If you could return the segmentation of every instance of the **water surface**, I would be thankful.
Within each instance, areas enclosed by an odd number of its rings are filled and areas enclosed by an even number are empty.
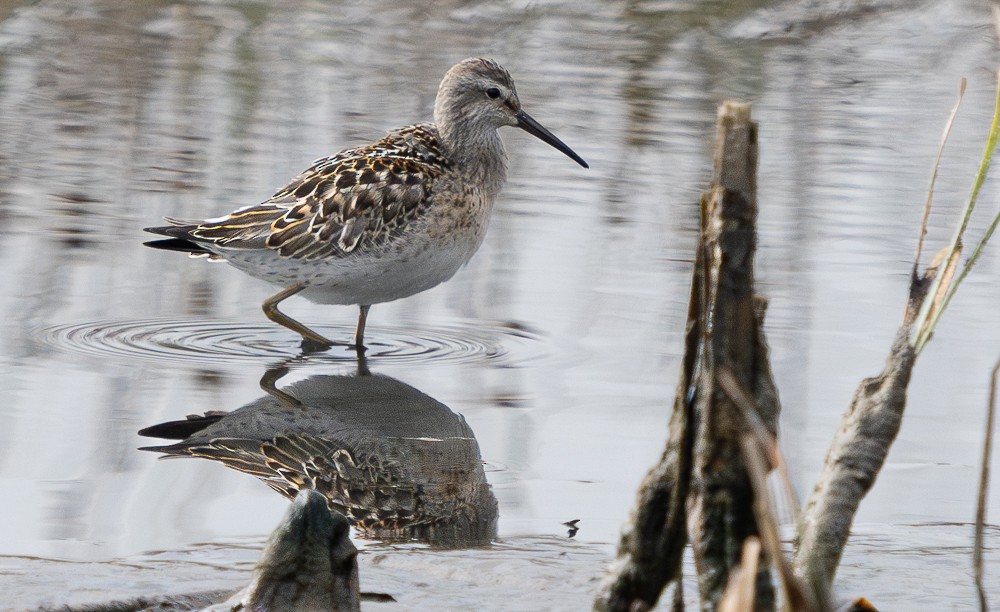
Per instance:
[[[165,216],[205,218],[262,200],[316,158],[430,115],[437,83],[447,67],[470,54],[496,57],[513,73],[524,107],[592,164],[588,172],[524,133],[505,132],[511,171],[482,250],[451,282],[408,300],[374,307],[369,322],[372,371],[401,380],[461,415],[474,433],[499,507],[498,545],[451,551],[360,541],[362,588],[395,594],[399,609],[582,609],[590,600],[643,475],[662,450],[680,355],[700,193],[710,174],[715,106],[725,98],[750,100],[761,127],[759,291],[771,299],[766,328],[783,405],[782,443],[803,497],[812,485],[837,422],[859,380],[879,372],[902,311],[931,162],[962,75],[970,87],[942,167],[929,238],[930,252],[944,245],[975,171],[992,108],[998,52],[987,5],[971,2],[887,3],[875,11],[818,12],[802,3],[506,2],[487,6],[450,2],[244,4],[235,2],[133,3],[52,1],[0,6],[0,283],[0,487],[6,500],[0,522],[0,585],[11,607],[239,585],[288,502],[259,482],[205,460],[156,461],[136,432],[145,426],[211,410],[234,410],[260,397],[259,379],[268,367],[298,355],[296,338],[265,320],[258,306],[272,289],[228,267],[142,248],[143,228]],[[1000,255],[991,248],[968,280],[915,369],[904,426],[874,490],[863,505],[838,587],[889,609],[932,610],[972,606],[969,545],[989,369],[1000,351]],[[290,300],[287,311],[331,337],[351,334],[356,311]],[[314,376],[345,375],[356,368],[349,353],[333,352],[294,362],[282,385]],[[990,181],[971,232],[979,236],[998,195]],[[1000,599],[995,529],[986,554],[992,589]],[[570,541],[562,522],[581,518],[579,533]]]

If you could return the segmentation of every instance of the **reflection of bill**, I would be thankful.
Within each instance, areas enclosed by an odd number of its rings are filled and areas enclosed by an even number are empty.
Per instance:
[[[315,489],[324,495],[331,507],[347,515],[363,537],[391,540],[416,540],[444,547],[457,548],[488,544],[496,535],[498,504],[487,482],[476,438],[462,416],[416,389],[390,377],[374,374],[362,374],[354,376],[314,376],[283,389],[302,405],[293,405],[268,395],[230,413],[213,412],[142,429],[140,435],[181,440],[175,444],[143,448],[170,456],[194,456],[217,460],[231,468],[257,476],[275,490],[292,499],[300,489]]]

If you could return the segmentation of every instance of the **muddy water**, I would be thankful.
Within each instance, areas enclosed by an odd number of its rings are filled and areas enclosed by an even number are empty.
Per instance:
[[[726,97],[751,100],[761,129],[759,284],[770,301],[767,330],[783,402],[782,442],[802,496],[808,492],[841,412],[860,378],[877,373],[901,314],[929,170],[960,76],[969,77],[969,90],[942,168],[929,237],[932,252],[946,240],[974,173],[992,107],[997,51],[988,10],[979,3],[958,1],[825,13],[799,5],[701,3],[690,8],[667,2],[435,3],[248,5],[44,1],[0,4],[0,283],[0,491],[0,585],[7,607],[234,586],[245,580],[258,546],[285,510],[285,500],[251,477],[202,460],[157,461],[138,429],[208,410],[235,410],[263,396],[257,382],[269,367],[298,356],[296,338],[264,320],[258,305],[271,289],[226,267],[142,248],[142,229],[165,215],[201,218],[260,201],[315,158],[430,115],[437,82],[450,64],[469,55],[494,55],[512,71],[526,109],[592,163],[588,172],[523,133],[506,133],[511,173],[481,253],[449,283],[411,299],[372,308],[370,369],[421,391],[463,418],[474,434],[499,511],[498,545],[448,550],[361,540],[362,588],[393,593],[397,609],[577,609],[586,607],[633,499],[634,488],[661,450],[678,364],[697,219],[696,200],[709,175],[715,104]],[[844,594],[863,594],[886,609],[954,609],[972,605],[968,555],[988,371],[1000,350],[1000,255],[992,248],[968,280],[916,368],[906,421],[884,472],[863,507],[838,585]],[[292,300],[286,309],[330,337],[351,334],[355,311]],[[279,385],[356,370],[349,353],[332,352],[294,361]],[[998,192],[988,183],[971,235],[980,235]],[[995,529],[987,556],[993,591],[1000,598]],[[562,522],[581,518],[579,534],[568,540]]]

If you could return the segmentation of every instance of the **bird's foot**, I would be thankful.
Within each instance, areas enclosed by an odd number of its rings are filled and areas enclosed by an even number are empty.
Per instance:
[[[300,346],[302,353],[306,355],[319,353],[327,351],[333,347],[342,347],[348,351],[352,351],[359,355],[363,355],[368,349],[364,344],[360,344],[330,341],[329,340],[319,341],[313,338],[303,337]]]
[[[300,348],[303,354],[308,355],[323,352],[328,350],[333,346],[337,344],[329,341],[321,342],[312,338],[304,337],[300,345]]]

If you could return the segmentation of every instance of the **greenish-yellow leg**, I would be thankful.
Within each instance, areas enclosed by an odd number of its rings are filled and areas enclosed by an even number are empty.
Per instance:
[[[368,313],[371,306],[369,305],[360,305],[360,309],[357,328],[356,327],[355,342],[354,348],[358,351],[361,352],[365,350],[364,341],[364,335]]]
[[[264,300],[262,308],[267,317],[274,322],[287,328],[301,335],[306,340],[325,346],[331,346],[335,343],[279,311],[276,306],[284,300],[301,292],[306,286],[301,283],[297,283]]]

